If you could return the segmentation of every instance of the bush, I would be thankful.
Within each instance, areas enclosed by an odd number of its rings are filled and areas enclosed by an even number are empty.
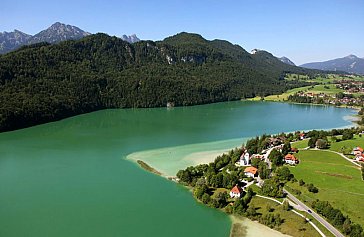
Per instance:
[[[308,184],[307,188],[309,192],[316,193],[318,193],[318,188],[316,187],[311,183],[312,184]]]

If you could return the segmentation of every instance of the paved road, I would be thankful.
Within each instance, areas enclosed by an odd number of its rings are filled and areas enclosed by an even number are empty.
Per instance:
[[[324,219],[320,216],[298,199],[290,193],[285,189],[284,188],[284,192],[288,194],[286,195],[292,200],[302,207],[305,211],[318,221],[333,234],[337,237],[346,237],[342,234],[334,227]],[[308,213],[307,210],[311,210],[311,213]]]

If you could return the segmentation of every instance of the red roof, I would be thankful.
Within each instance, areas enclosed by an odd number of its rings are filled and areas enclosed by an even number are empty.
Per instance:
[[[236,185],[232,188],[231,192],[234,193],[239,193],[240,194],[242,192],[240,188]]]
[[[357,147],[353,149],[355,150],[353,151],[358,151],[363,152],[363,148],[359,147]]]
[[[298,160],[295,156],[291,154],[288,154],[285,156],[285,160],[291,160],[295,161]]]
[[[248,172],[254,174],[255,175],[257,173],[258,169],[252,166],[245,168],[244,172]]]

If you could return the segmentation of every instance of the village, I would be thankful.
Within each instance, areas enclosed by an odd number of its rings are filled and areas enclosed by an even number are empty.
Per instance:
[[[357,223],[361,221],[358,217],[358,209],[355,205],[344,203],[330,192],[351,192],[361,187],[364,179],[364,143],[363,130],[359,128],[346,128],[344,129],[333,129],[329,131],[315,130],[304,132],[283,133],[274,135],[264,135],[250,139],[242,147],[234,149],[217,157],[214,162],[187,168],[178,172],[176,181],[193,188],[193,195],[201,202],[211,207],[221,209],[228,213],[247,217],[269,226],[271,228],[278,229],[282,226],[293,226],[302,218],[306,221],[305,229],[310,232],[309,237],[315,232],[322,236],[327,236],[328,232],[338,236],[344,236],[338,230],[342,229],[344,225],[350,221],[350,228],[345,233],[362,231]],[[335,222],[335,215],[344,216],[339,222]],[[354,214],[347,216],[347,210],[342,208],[342,204]],[[353,200],[362,197],[354,195],[349,198]],[[266,208],[271,205],[276,205],[276,209]],[[297,226],[298,232],[303,231]],[[315,224],[311,218],[315,219]],[[320,215],[326,218],[322,219]]]
[[[252,159],[258,159],[264,162],[268,165],[270,171],[272,167],[272,163],[269,159],[269,156],[272,150],[277,150],[280,152],[282,152],[284,145],[284,138],[279,137],[277,138],[269,138],[268,141],[269,141],[268,148],[264,150],[262,150],[261,154],[254,154],[250,155],[249,152],[244,149],[243,148],[242,153],[239,159],[235,164],[236,167],[244,167],[244,175],[248,178],[238,180],[245,186],[240,186],[237,184],[232,188],[229,194],[231,198],[239,198],[242,196],[242,192],[246,191],[249,186],[255,183],[258,187],[262,187],[264,180],[260,178],[258,168],[251,165],[252,163]],[[299,162],[298,158],[295,157],[293,153],[297,153],[299,149],[292,147],[289,153],[284,156],[284,163],[288,165],[297,165]],[[299,139],[303,140],[305,137],[305,133],[300,133]]]

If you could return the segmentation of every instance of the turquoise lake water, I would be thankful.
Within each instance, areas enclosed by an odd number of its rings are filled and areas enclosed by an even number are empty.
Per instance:
[[[197,203],[189,191],[174,183],[140,169],[136,164],[126,159],[128,155],[138,152],[181,146],[195,146],[195,153],[204,150],[221,150],[218,144],[231,139],[237,143],[243,138],[269,133],[320,128],[325,129],[352,125],[347,117],[356,113],[352,110],[332,107],[288,104],[279,103],[238,101],[197,106],[176,108],[104,110],[26,129],[0,134],[0,236],[9,237],[46,237],[141,236],[229,236],[230,220],[225,214]],[[211,149],[205,144],[211,144]]]

